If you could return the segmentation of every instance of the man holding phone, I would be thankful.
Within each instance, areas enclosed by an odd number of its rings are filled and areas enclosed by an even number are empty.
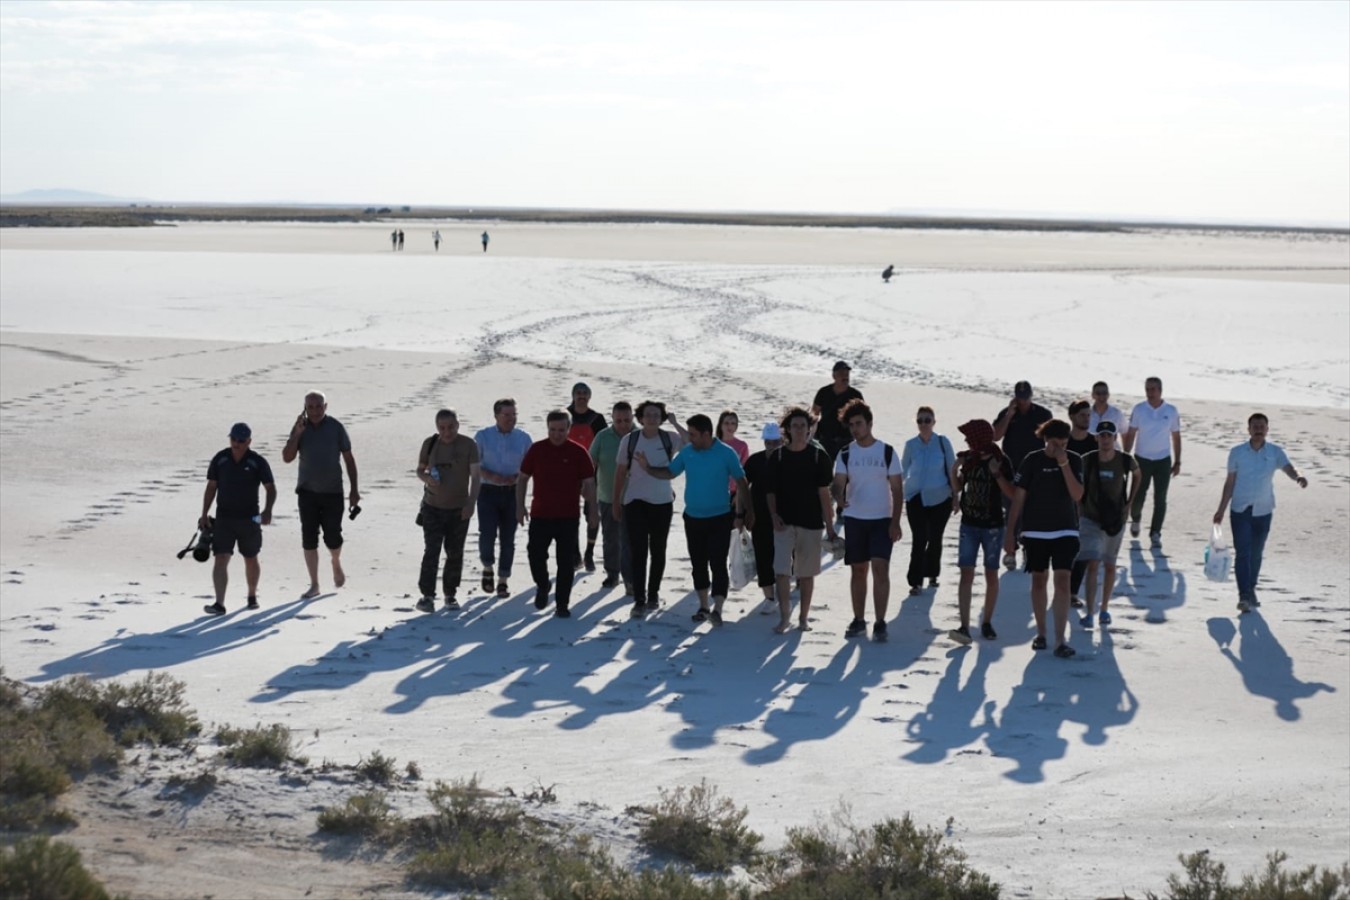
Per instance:
[[[319,596],[318,561],[318,543],[321,529],[324,543],[330,552],[334,587],[341,588],[346,581],[339,558],[343,544],[342,521],[344,511],[342,470],[344,465],[350,485],[348,499],[353,519],[359,511],[358,475],[349,437],[345,428],[339,421],[328,415],[325,394],[313,390],[305,396],[303,412],[298,416],[282,453],[283,462],[289,464],[299,456],[300,461],[296,492],[302,531],[302,546],[310,580],[309,589],[301,596],[306,599]]]

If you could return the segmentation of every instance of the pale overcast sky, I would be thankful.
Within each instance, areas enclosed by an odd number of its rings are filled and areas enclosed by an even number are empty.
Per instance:
[[[5,2],[0,2],[0,193],[61,187],[169,201],[361,203],[850,212],[942,210],[1350,224],[1350,2],[630,3]]]

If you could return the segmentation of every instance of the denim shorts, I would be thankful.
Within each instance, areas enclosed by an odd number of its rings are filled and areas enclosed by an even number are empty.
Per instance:
[[[1083,516],[1079,522],[1080,542],[1078,559],[1084,561],[1103,561],[1109,564],[1115,564],[1126,531],[1123,526],[1115,535],[1107,535],[1099,524]]]
[[[959,531],[958,556],[958,566],[962,568],[975,568],[982,547],[985,569],[999,569],[1005,531],[1003,526],[985,528],[961,524]]]

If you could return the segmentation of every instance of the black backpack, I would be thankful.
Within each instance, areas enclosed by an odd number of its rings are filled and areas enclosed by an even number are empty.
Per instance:
[[[641,434],[641,429],[636,429],[627,436],[627,465],[631,471],[638,440]],[[664,430],[658,429],[658,434],[664,450],[669,460],[673,459],[673,443],[669,434]]]
[[[888,443],[883,442],[884,467],[888,470],[894,459],[894,448]],[[849,458],[850,452],[848,448],[842,450],[840,455],[843,461],[846,472],[849,466]],[[944,446],[944,463],[946,458]]]

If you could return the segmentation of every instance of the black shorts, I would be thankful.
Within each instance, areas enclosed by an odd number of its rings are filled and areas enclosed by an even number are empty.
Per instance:
[[[1056,571],[1071,571],[1079,550],[1079,540],[1077,536],[1067,536],[1051,539],[1026,537],[1022,538],[1026,559],[1026,564],[1028,572],[1043,572],[1049,569]]]
[[[893,543],[890,539],[889,533],[891,518],[873,519],[861,519],[850,517],[844,517],[845,564],[851,565],[868,562],[874,560],[890,560],[892,553]]]
[[[234,553],[237,544],[239,554],[245,558],[257,557],[262,545],[262,532],[261,525],[250,518],[233,518],[227,519],[215,518],[212,539],[212,550],[215,555],[230,555]]]
[[[318,548],[320,527],[322,528],[324,545],[331,549],[341,547],[343,542],[342,531],[343,516],[346,511],[345,498],[340,494],[321,494],[310,491],[297,490],[297,496],[302,532],[302,547],[306,550],[314,550]]]

